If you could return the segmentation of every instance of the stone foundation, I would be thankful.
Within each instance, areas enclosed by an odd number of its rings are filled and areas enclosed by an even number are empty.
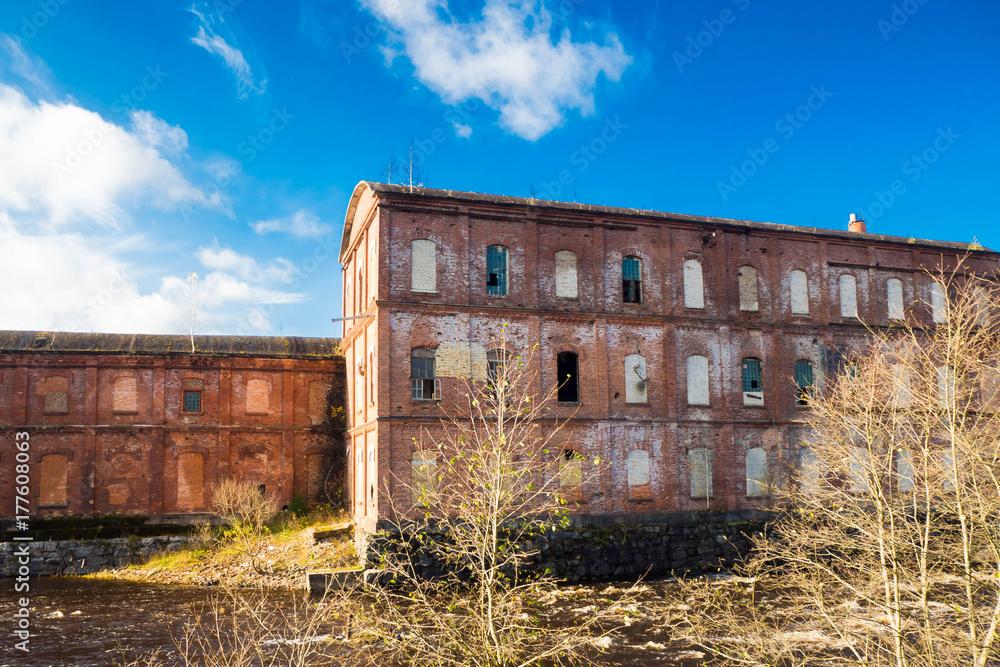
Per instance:
[[[20,566],[18,552],[27,544],[29,561],[27,565],[29,576],[65,576],[89,574],[106,569],[117,568],[144,562],[161,553],[180,550],[191,538],[180,536],[164,536],[139,538],[120,538],[101,540],[85,540],[18,542],[0,542],[0,578],[8,578],[16,575]]]

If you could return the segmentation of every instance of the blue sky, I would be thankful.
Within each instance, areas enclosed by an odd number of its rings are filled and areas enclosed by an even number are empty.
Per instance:
[[[206,1],[6,0],[0,8],[0,267],[6,288],[0,296],[0,328],[183,333],[195,303],[200,333],[336,335],[341,273],[336,254],[348,196],[359,179],[382,180],[390,154],[405,162],[412,142],[423,184],[438,187],[843,229],[850,212],[864,213],[871,232],[981,243],[1000,250],[994,203],[1000,150],[1000,5],[991,0],[821,1],[706,0],[698,3],[585,0],[394,0]]]

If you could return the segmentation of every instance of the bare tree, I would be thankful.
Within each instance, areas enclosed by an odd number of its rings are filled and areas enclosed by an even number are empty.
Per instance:
[[[267,526],[278,514],[278,503],[275,497],[264,492],[259,485],[251,481],[225,478],[214,486],[212,499],[213,505],[219,515],[229,520],[231,533],[242,546],[254,571],[259,574],[263,574],[258,562],[262,541],[268,530]]]
[[[408,495],[413,504],[396,505],[397,518],[385,542],[384,577],[396,583],[374,588],[377,602],[366,622],[367,631],[382,639],[392,655],[392,664],[501,666],[546,664],[580,655],[592,643],[592,634],[609,616],[597,611],[573,626],[551,626],[535,601],[553,590],[556,582],[550,573],[531,571],[532,561],[540,554],[537,541],[555,526],[564,525],[576,490],[591,463],[574,453],[564,456],[562,423],[548,419],[556,388],[540,395],[533,358],[508,353],[504,337],[487,363],[485,381],[471,383],[459,410],[445,414],[440,428],[428,430],[417,444],[411,480],[394,480],[399,497]],[[428,562],[439,566],[435,576],[428,576]]]
[[[795,479],[772,490],[785,512],[757,546],[738,578],[724,583],[690,582],[683,587],[684,603],[669,613],[683,637],[711,651],[728,665],[888,665],[908,667],[997,664],[1000,615],[1000,341],[996,324],[990,318],[1000,305],[993,276],[978,276],[960,264],[958,269],[931,273],[935,326],[928,326],[926,313],[913,312],[895,327],[870,331],[867,353],[849,361],[809,402],[809,437],[791,453]]]
[[[203,313],[203,307],[200,294],[199,283],[200,278],[197,273],[191,272],[186,280],[187,286],[185,295],[184,314],[187,333],[190,337],[191,353],[196,352],[194,334],[202,327]]]
[[[409,147],[409,159],[406,174],[411,192],[413,187],[419,187],[423,186],[426,180],[426,173],[419,163],[414,154],[414,141],[411,139]]]
[[[385,164],[383,165],[381,174],[384,181],[389,184],[392,184],[393,178],[398,176],[401,168],[400,162],[395,153],[391,153]]]

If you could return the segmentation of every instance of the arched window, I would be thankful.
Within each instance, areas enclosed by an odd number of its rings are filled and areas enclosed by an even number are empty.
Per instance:
[[[856,276],[849,274],[844,274],[839,277],[841,317],[846,318],[857,318],[858,316]]]
[[[762,364],[760,359],[752,358],[745,358],[742,363],[743,406],[764,406],[762,383]]]
[[[770,483],[766,450],[759,448],[752,448],[747,450],[745,463],[746,473],[746,495],[751,498],[768,497]]]
[[[625,374],[625,389],[626,403],[635,404],[643,404],[647,403],[647,383],[646,360],[644,356],[637,354],[633,354],[626,357],[624,370]]]
[[[755,267],[749,265],[739,266],[738,273],[738,282],[740,306],[740,310],[746,312],[756,312],[759,310],[758,289],[757,271]]]
[[[627,480],[629,493],[629,497],[633,499],[642,499],[650,497],[650,477],[649,454],[646,450],[634,450],[629,452],[627,459]]]
[[[555,253],[556,283],[556,297],[573,299],[578,298],[578,292],[577,257],[576,253],[568,250],[560,250]]]
[[[641,303],[642,299],[642,267],[640,258],[633,256],[625,256],[622,261],[622,271],[623,303]]]
[[[576,452],[570,449],[566,449],[561,452],[559,460],[559,485],[561,489],[578,490],[582,484],[582,457]]]
[[[948,319],[947,310],[947,302],[944,288],[938,281],[934,281],[931,285],[931,301],[932,319],[935,324],[941,324],[946,323]]]
[[[706,357],[698,355],[693,355],[686,358],[687,396],[687,404],[692,405],[705,406],[710,405],[709,376],[709,363]]]
[[[897,278],[890,278],[886,284],[887,291],[888,317],[891,320],[904,320],[903,282]]]
[[[436,355],[434,350],[426,347],[420,347],[411,349],[411,400],[433,400],[437,398],[435,374],[435,361]]]
[[[684,303],[685,308],[698,309],[704,309],[704,290],[702,264],[700,260],[696,259],[686,259],[683,264]]]
[[[564,402],[575,403],[579,401],[578,371],[578,355],[571,352],[562,352],[557,355],[557,380],[558,384],[557,401]]]
[[[424,239],[411,241],[411,292],[436,292],[436,242]]]
[[[487,294],[491,296],[506,296],[508,292],[508,249],[501,245],[494,245],[487,248]]]
[[[812,362],[808,360],[796,360],[794,370],[796,390],[796,403],[800,406],[806,406],[814,391],[814,366]]]
[[[791,312],[794,315],[808,315],[810,311],[809,305],[808,278],[806,272],[799,270],[792,270],[790,276],[790,290]]]

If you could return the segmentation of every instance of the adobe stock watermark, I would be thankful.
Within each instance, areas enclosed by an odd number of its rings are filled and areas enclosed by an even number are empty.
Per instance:
[[[889,19],[879,19],[877,26],[883,37],[884,41],[888,41],[891,35],[900,30],[920,9],[929,0],[905,0],[898,4],[893,4]]]
[[[14,591],[25,595],[17,600],[16,610],[13,615],[15,627],[13,633],[17,640],[14,645],[15,649],[25,653],[29,651],[31,622],[30,599],[27,595],[30,591],[31,556],[29,546],[33,539],[29,533],[30,504],[29,491],[31,467],[30,460],[30,435],[26,432],[15,432],[13,444],[14,453],[14,507],[15,529],[12,538],[14,544],[12,569],[14,573]]]
[[[774,137],[768,137],[759,148],[751,148],[746,151],[748,158],[738,165],[732,164],[729,179],[717,181],[716,186],[720,196],[724,202],[741,188],[780,150],[782,143]],[[826,103],[834,94],[823,84],[818,87],[812,86],[806,102],[777,120],[773,127],[779,133],[785,142],[791,140],[795,135]]]
[[[203,211],[213,202],[221,198],[224,188],[229,186],[233,179],[241,174],[246,165],[252,162],[276,140],[277,136],[286,130],[297,115],[290,113],[286,106],[279,110],[276,106],[271,112],[269,119],[255,132],[249,135],[237,145],[236,151],[243,158],[228,160],[224,166],[213,173],[210,179],[202,183],[199,189],[205,196],[190,203],[186,203],[180,207],[180,213],[185,223],[189,223],[196,210]]]
[[[22,22],[20,27],[19,36],[22,40],[27,41],[32,39],[58,15],[62,7],[70,3],[72,0],[39,0],[37,3],[38,10],[30,14],[22,17]]]
[[[883,216],[898,200],[908,192],[907,182],[916,183],[944,154],[950,150],[961,136],[950,125],[946,128],[937,128],[937,135],[930,145],[919,153],[912,156],[901,165],[901,172],[907,179],[894,179],[885,190],[876,190],[872,193],[874,198],[866,207],[859,207],[859,213],[867,220],[875,220]]]
[[[115,130],[116,125],[102,120],[95,127],[83,131],[79,141],[67,147],[63,160],[52,162],[52,168],[60,183],[70,174],[83,164],[88,157],[99,147],[109,133]],[[114,100],[111,107],[124,121],[152,91],[156,90],[169,75],[159,66],[146,66],[146,73],[137,85]]]
[[[417,166],[421,167],[425,166],[427,159],[436,152],[437,148],[448,140],[451,133],[443,127],[437,127],[425,137],[413,141],[414,160]],[[443,120],[450,124],[455,133],[467,138],[468,134],[461,134],[462,128],[467,128],[471,131],[467,124],[471,118],[473,112],[479,109],[482,103],[478,98],[471,98],[447,109],[442,116]]]
[[[621,122],[620,117],[617,116],[613,119],[607,117],[601,130],[590,142],[581,145],[569,155],[569,163],[575,167],[575,173],[568,169],[561,170],[554,181],[542,181],[541,186],[543,193],[548,199],[557,200],[563,191],[575,182],[576,174],[583,174],[623,133],[629,126]]]
[[[701,22],[705,29],[687,37],[686,46],[683,52],[676,51],[671,55],[679,73],[683,74],[686,66],[693,64],[706,50],[710,48],[725,31],[726,27],[735,23],[738,16],[737,12],[728,7],[720,12],[719,17]],[[739,11],[745,11],[751,6],[751,0],[731,0],[732,3],[738,7]]]

